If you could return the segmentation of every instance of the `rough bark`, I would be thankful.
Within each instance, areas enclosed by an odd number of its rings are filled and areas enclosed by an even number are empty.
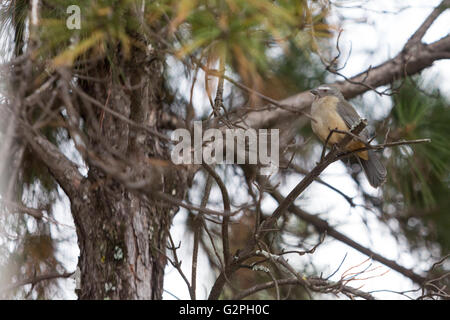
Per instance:
[[[148,203],[141,197],[128,191],[119,183],[111,179],[92,164],[87,178],[83,183],[83,197],[71,198],[71,206],[77,228],[78,240],[81,254],[79,262],[81,277],[80,299],[161,299],[162,295],[164,269],[166,261],[164,254],[167,234],[171,220],[169,208],[160,208],[154,203]],[[157,114],[162,108],[159,98],[162,90],[162,76],[160,63],[149,65],[142,69],[136,68],[141,63],[139,54],[131,64],[127,64],[124,69],[125,81],[132,85],[143,81],[144,85],[134,92],[126,92],[120,84],[106,85],[86,83],[84,90],[100,101],[107,101],[107,106],[126,117],[152,127],[157,126]],[[148,155],[167,157],[165,150],[157,150],[157,141],[151,141],[141,132],[129,127],[129,125],[107,113],[100,113],[101,121],[101,140],[97,147],[97,153],[101,156],[108,153],[102,146],[109,146],[118,153],[137,159],[145,159]],[[105,77],[110,84],[117,83],[111,70],[99,69],[96,76]]]
[[[115,188],[115,193],[110,192],[106,186],[95,186],[91,183],[86,182],[83,198],[71,199],[71,208],[76,221],[78,240],[81,253],[79,263],[81,278],[80,299],[161,299],[162,294],[164,270],[166,262],[164,254],[168,229],[170,224],[171,217],[167,208],[159,208],[154,204],[146,204],[136,195],[132,194],[116,183],[112,182],[111,188]]]
[[[168,232],[174,212],[174,208],[129,190],[119,181],[110,178],[107,172],[95,166],[95,162],[90,162],[88,156],[89,170],[88,177],[83,180],[77,193],[69,195],[77,232],[80,251],[79,265],[81,273],[80,299],[162,299],[164,270],[166,263],[165,251]],[[164,92],[162,63],[158,60],[149,61],[144,53],[135,52],[132,60],[122,65],[122,83],[117,83],[112,70],[100,65],[96,76],[107,80],[105,85],[97,83],[82,83],[83,90],[99,101],[107,101],[106,106],[135,122],[158,130],[163,109],[162,96]],[[96,115],[101,119],[101,137],[95,137],[92,130],[89,138],[95,147],[96,154],[103,158],[113,157],[115,152],[135,162],[137,166],[129,168],[131,177],[142,177],[148,173],[144,165],[148,159],[169,159],[168,145],[160,145],[159,139],[131,126],[107,112]],[[153,186],[168,193],[175,189],[180,194],[184,193],[183,177],[174,174],[153,175]],[[127,90],[126,86],[138,88],[135,90]]]

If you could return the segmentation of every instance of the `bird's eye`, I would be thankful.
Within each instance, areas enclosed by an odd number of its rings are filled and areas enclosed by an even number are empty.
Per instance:
[[[327,87],[319,87],[318,89],[324,92],[328,92],[329,90],[329,88]]]

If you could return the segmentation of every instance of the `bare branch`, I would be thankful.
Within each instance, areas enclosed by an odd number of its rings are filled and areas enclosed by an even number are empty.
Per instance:
[[[182,261],[179,260],[177,253],[177,248],[178,250],[181,244],[181,242],[180,241],[180,245],[176,247],[174,244],[173,238],[169,232],[168,238],[169,240],[169,244],[168,249],[172,251],[173,261],[172,259],[168,259],[168,260],[174,268],[176,268],[178,272],[186,284],[187,286],[192,300],[196,300],[193,292],[192,287],[183,271],[182,272],[181,265]]]
[[[18,288],[25,285],[30,284],[34,285],[40,281],[57,279],[58,278],[68,278],[74,274],[76,272],[71,272],[67,273],[67,272],[62,274],[58,273],[51,273],[43,275],[37,276],[31,278],[20,280],[15,283],[8,286],[2,289],[3,292]]]
[[[231,205],[230,200],[227,189],[225,184],[217,173],[210,166],[205,163],[201,164],[206,170],[214,179],[219,187],[221,191],[224,209],[225,214],[229,214],[231,210]],[[225,267],[229,264],[230,253],[229,244],[229,236],[228,232],[229,216],[224,214],[222,224],[222,236],[223,250]]]
[[[232,298],[235,300],[240,300],[245,298],[260,291],[268,289],[274,287],[276,284],[280,286],[291,285],[299,285],[307,287],[312,290],[318,292],[322,292],[322,288],[327,288],[327,289],[331,287],[336,288],[337,292],[341,291],[341,292],[350,294],[354,296],[360,297],[367,300],[375,300],[375,298],[370,294],[354,288],[337,283],[317,278],[307,278],[309,285],[304,281],[300,280],[296,278],[292,278],[288,279],[281,279],[276,281],[272,281],[256,285],[241,292]]]
[[[197,270],[198,252],[200,239],[202,234],[201,231],[204,221],[202,220],[203,216],[200,212],[194,219],[194,233],[192,261],[191,281],[192,299],[196,301],[196,290],[197,274]],[[211,190],[212,184],[212,179],[210,175],[208,175],[207,179],[204,193],[202,201],[200,207],[205,208],[209,198]]]
[[[254,250],[257,243],[267,232],[271,231],[277,220],[289,207],[295,200],[315,179],[330,164],[336,160],[336,156],[341,148],[349,143],[352,138],[350,135],[346,135],[327,155],[312,171],[305,176],[302,180],[289,194],[286,198],[279,202],[279,205],[269,218],[265,219],[259,226],[255,235],[255,238],[248,242],[246,246],[235,258],[233,263],[225,270],[218,277],[212,288],[208,299],[213,300],[218,298],[227,279],[239,268],[239,264],[254,255]],[[362,118],[359,123],[351,130],[351,133],[358,135],[365,127],[368,123]]]
[[[206,208],[202,208],[197,206],[186,203],[163,192],[158,191],[154,193],[155,196],[176,206],[180,206],[185,208],[191,210],[207,214],[222,216],[232,216],[240,212],[242,210],[240,209],[236,210],[232,212],[221,212],[214,210]]]
[[[368,145],[367,143],[366,147],[359,148],[348,152],[345,152],[339,155],[338,156],[339,159],[349,156],[349,155],[364,151],[371,150],[381,150],[387,148],[398,146],[407,145],[419,144],[424,143],[430,143],[432,139],[418,139],[414,140],[406,140],[387,143],[385,143],[377,145]]]
[[[405,44],[404,48],[394,57],[374,67],[371,66],[366,70],[352,77],[346,79],[346,81],[338,81],[334,83],[348,100],[375,88],[392,83],[393,81],[404,78],[408,76],[416,74],[430,66],[437,60],[450,58],[450,34],[439,40],[430,44],[424,44],[420,42],[413,46]],[[274,110],[270,109],[263,112],[258,111],[252,112],[246,117],[245,122],[249,127],[257,128],[262,127],[267,127],[271,124],[292,118],[292,110],[303,112],[307,112],[313,101],[312,96],[307,90],[277,102],[278,106],[281,105],[292,107],[290,111],[280,108]],[[418,29],[416,38],[425,31]],[[428,23],[433,21],[430,20],[423,25],[429,27]]]
[[[397,264],[397,262],[386,258],[361,245],[335,229],[329,225],[327,221],[321,219],[314,215],[308,213],[294,205],[290,205],[289,210],[291,212],[299,218],[315,226],[318,231],[322,232],[326,231],[328,235],[344,243],[358,251],[364,254],[396,271],[409,278],[418,284],[422,286],[426,279],[413,271]],[[278,202],[280,203],[285,199],[277,190],[272,190],[268,193]]]
[[[422,24],[416,31],[408,40],[405,46],[406,47],[407,47],[417,42],[421,41],[425,34],[433,23],[440,15],[442,12],[450,7],[450,1],[448,0],[443,0],[431,13],[425,20]]]
[[[260,227],[261,234],[263,234],[265,229],[271,228],[275,224],[276,220],[280,217],[295,200],[320,174],[324,170],[328,167],[328,165],[335,161],[336,156],[341,148],[345,146],[349,143],[352,138],[349,134],[340,141],[334,149],[330,151],[324,159],[300,181],[297,185],[279,205],[270,217],[266,219]],[[367,122],[361,120],[351,131],[352,134],[358,135],[366,126]]]
[[[10,210],[18,212],[21,212],[31,216],[39,220],[43,218],[44,216],[43,212],[41,210],[33,208],[27,207],[22,204],[17,203],[6,200],[1,200]]]

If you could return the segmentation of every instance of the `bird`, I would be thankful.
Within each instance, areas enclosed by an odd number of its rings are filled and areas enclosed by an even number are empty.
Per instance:
[[[360,122],[361,118],[354,108],[344,97],[337,86],[323,84],[309,91],[315,96],[311,108],[311,114],[312,118],[311,125],[313,131],[319,138],[324,143],[331,145],[337,144],[346,134],[340,133],[333,132],[330,137],[330,131],[334,130],[345,131],[349,131]],[[356,158],[363,169],[370,185],[376,188],[380,186],[386,181],[387,171],[374,150],[363,150],[355,153]],[[347,151],[353,151],[367,146],[360,140],[353,139],[343,148]],[[365,127],[358,136],[366,142],[369,142],[369,132]]]

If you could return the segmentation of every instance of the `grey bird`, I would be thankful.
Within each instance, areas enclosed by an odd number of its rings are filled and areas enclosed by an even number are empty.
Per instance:
[[[348,131],[359,122],[361,118],[350,103],[346,101],[339,89],[331,85],[322,85],[310,91],[315,97],[311,109],[311,114],[314,121],[311,121],[312,131],[325,143],[331,129],[337,129],[341,131]],[[366,150],[355,153],[357,159],[362,167],[369,182],[373,187],[377,188],[385,182],[387,173],[386,169],[378,157],[374,150]],[[363,142],[354,139],[344,147],[348,151],[353,151],[365,147]],[[328,144],[333,145],[339,142],[346,134],[334,132],[328,140]],[[367,141],[369,140],[369,133],[366,128],[358,135]]]

